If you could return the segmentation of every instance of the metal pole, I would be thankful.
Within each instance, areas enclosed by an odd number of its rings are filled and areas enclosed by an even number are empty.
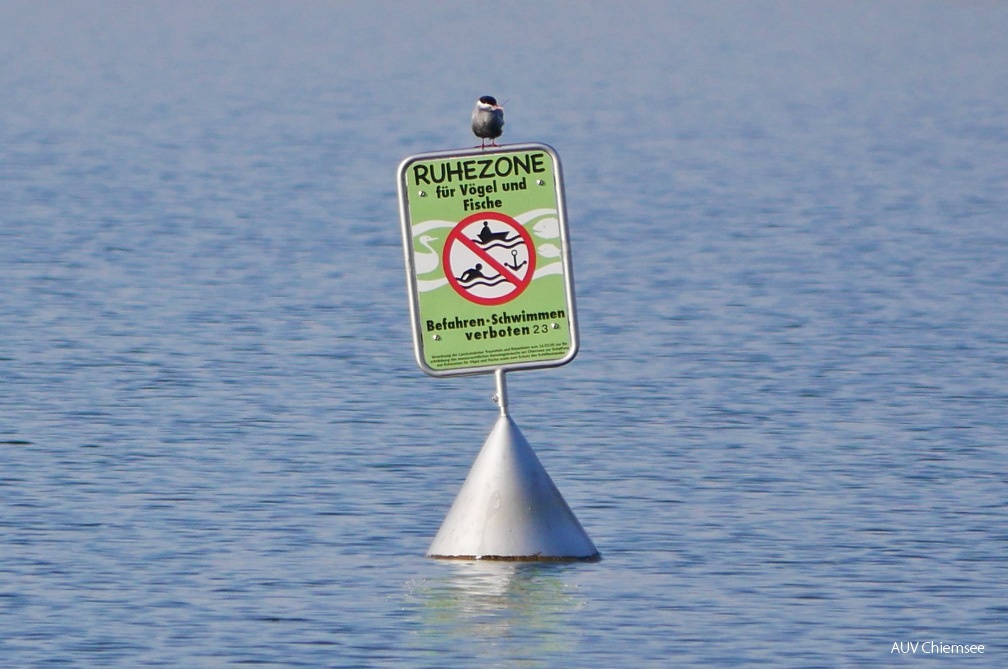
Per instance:
[[[500,408],[501,415],[507,417],[508,415],[508,402],[505,372],[503,369],[495,369],[496,389],[496,393],[493,398]]]

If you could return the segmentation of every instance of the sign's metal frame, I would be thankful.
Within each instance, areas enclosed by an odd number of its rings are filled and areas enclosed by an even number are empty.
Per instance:
[[[536,369],[561,366],[573,360],[579,350],[579,341],[564,188],[561,162],[555,150],[548,145],[540,143],[523,143],[483,149],[477,148],[430,152],[407,157],[399,165],[397,179],[405,261],[415,357],[420,368],[429,376],[442,377],[484,374],[499,371]],[[562,358],[545,360],[529,360],[446,369],[434,369],[426,363],[413,243],[411,210],[407,170],[417,162],[458,158],[499,156],[526,151],[541,151],[548,154],[553,163],[554,187],[559,234],[569,340],[570,344],[566,354]]]

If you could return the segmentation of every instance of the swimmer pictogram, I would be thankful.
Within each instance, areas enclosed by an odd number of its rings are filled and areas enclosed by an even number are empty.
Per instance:
[[[470,216],[459,222],[448,236],[444,245],[442,263],[448,282],[457,293],[467,300],[480,305],[497,305],[506,303],[518,297],[531,282],[535,268],[535,253],[532,239],[523,226],[509,216],[495,211],[484,211]]]

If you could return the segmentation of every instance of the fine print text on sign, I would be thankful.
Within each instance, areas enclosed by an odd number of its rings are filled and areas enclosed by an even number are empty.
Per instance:
[[[399,167],[398,180],[405,257],[416,357],[421,368],[430,375],[441,376],[564,365],[576,355],[578,343],[561,169],[558,156],[552,148],[542,144],[520,144],[485,150],[476,149],[422,154],[405,159]]]

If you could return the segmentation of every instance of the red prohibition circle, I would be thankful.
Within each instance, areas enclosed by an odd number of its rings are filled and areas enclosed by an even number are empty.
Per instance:
[[[460,296],[469,301],[480,305],[493,306],[507,303],[516,298],[528,287],[534,275],[536,262],[536,253],[531,236],[523,226],[511,217],[499,212],[485,211],[473,214],[461,220],[452,230],[447,237],[442,250],[442,266],[445,270],[445,275],[450,285]],[[518,276],[463,234],[464,230],[473,222],[493,220],[504,224],[519,234],[528,249],[528,266],[524,276]],[[514,289],[503,295],[492,297],[484,297],[471,293],[454,274],[450,260],[454,244],[461,244],[482,260],[486,262],[513,285]]]

